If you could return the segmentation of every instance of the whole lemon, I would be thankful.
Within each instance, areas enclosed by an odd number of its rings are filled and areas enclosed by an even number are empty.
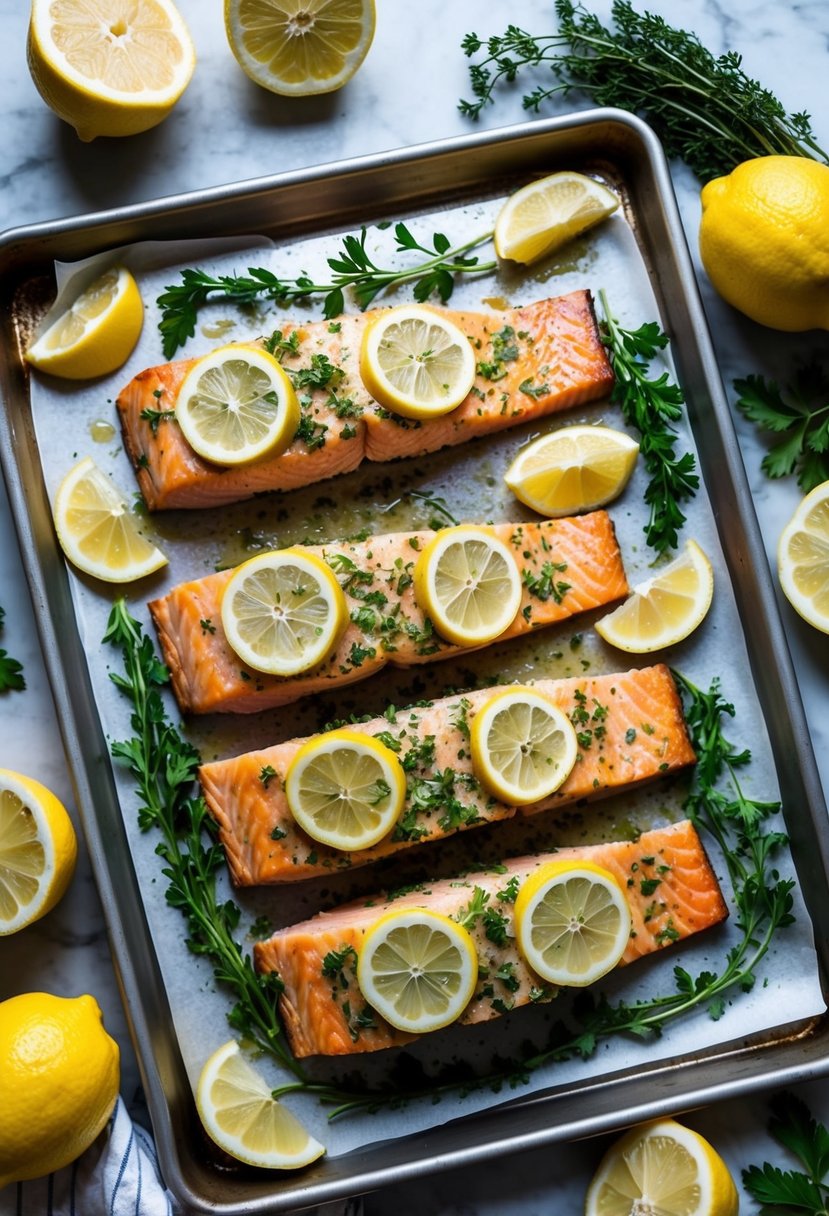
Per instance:
[[[790,332],[829,327],[829,166],[799,156],[769,156],[749,160],[737,166],[728,176],[714,179],[703,188],[700,251],[703,265],[715,289],[728,303],[752,319],[771,328]]]
[[[72,1162],[91,1144],[105,1126],[114,1107],[119,1087],[119,1047],[104,1029],[101,1011],[92,995],[64,998],[44,993],[29,993],[0,1002],[0,1186],[45,1175]]]

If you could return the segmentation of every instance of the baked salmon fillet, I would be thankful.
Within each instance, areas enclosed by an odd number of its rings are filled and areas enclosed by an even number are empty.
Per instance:
[[[619,965],[626,965],[724,921],[729,913],[696,829],[687,820],[642,834],[638,841],[563,848],[554,853],[509,860],[499,873],[479,873],[463,879],[443,879],[397,897],[381,896],[355,901],[278,931],[271,938],[254,946],[254,964],[260,973],[276,972],[283,986],[279,1006],[294,1056],[361,1054],[404,1044],[416,1037],[394,1029],[366,1004],[356,982],[357,957],[367,930],[390,909],[425,907],[453,917],[468,905],[477,887],[485,894],[487,906],[498,913],[504,932],[487,937],[485,918],[479,918],[471,930],[480,962],[478,986],[458,1021],[469,1025],[487,1021],[518,1007],[554,996],[556,990],[542,981],[524,962],[514,939],[513,900],[521,883],[550,858],[590,861],[612,872],[626,893],[632,917],[632,933]]]
[[[269,343],[297,386],[303,419],[292,445],[280,455],[235,468],[216,466],[202,459],[190,448],[172,414],[180,386],[195,360],[181,360],[142,371],[120,392],[116,403],[127,451],[132,461],[148,509],[214,507],[273,490],[288,491],[353,470],[365,460],[384,461],[425,454],[602,397],[609,392],[614,376],[599,334],[590,292],[582,290],[505,311],[484,313],[440,309],[464,331],[475,349],[478,371],[471,393],[448,415],[423,421],[408,420],[383,410],[366,391],[359,374],[359,353],[364,326],[382,310],[301,325],[287,321]]]
[[[221,626],[221,596],[233,572],[228,570],[180,585],[149,605],[178,703],[184,712],[255,712],[292,702],[306,696],[367,678],[391,663],[402,668],[464,653],[466,649],[441,639],[415,598],[412,575],[417,554],[434,533],[406,532],[306,547],[329,563],[342,585],[350,615],[349,623],[330,659],[310,671],[291,677],[268,676],[245,665],[231,648]],[[612,522],[606,512],[598,511],[581,516],[533,523],[489,525],[484,529],[504,542],[513,555],[524,585],[521,607],[510,626],[496,640],[507,640],[626,596],[628,587]]]
[[[306,740],[300,738],[200,767],[199,777],[208,807],[217,823],[233,881],[239,886],[293,882],[367,864],[398,851],[464,830],[513,817],[517,810],[490,797],[475,778],[469,747],[469,728],[477,711],[500,689],[492,688],[449,697],[355,725],[350,729],[375,737],[396,752],[406,773],[407,791],[404,808],[392,833],[372,848],[345,852],[316,842],[295,823],[287,803],[283,783],[292,759]],[[696,757],[689,740],[676,687],[668,668],[662,664],[617,674],[533,682],[533,687],[568,715],[576,728],[579,749],[576,764],[560,789],[542,801],[521,807],[521,813],[530,816],[564,803],[595,798],[645,783],[694,763]]]

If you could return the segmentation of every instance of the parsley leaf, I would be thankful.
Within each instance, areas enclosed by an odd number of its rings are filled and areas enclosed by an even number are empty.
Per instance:
[[[756,374],[732,382],[737,395],[736,407],[761,430],[780,436],[763,458],[761,468],[769,478],[781,478],[796,472],[798,485],[806,493],[829,478],[829,373],[815,363],[798,367],[783,394],[777,384]]]

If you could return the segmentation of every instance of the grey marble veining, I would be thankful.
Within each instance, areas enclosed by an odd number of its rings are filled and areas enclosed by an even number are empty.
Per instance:
[[[21,0],[0,0],[5,69],[0,77],[0,183],[3,229],[472,131],[474,127],[457,112],[457,98],[470,95],[460,38],[471,29],[482,35],[501,32],[508,19],[535,33],[553,28],[550,0],[517,0],[511,5],[482,5],[475,0],[379,0],[377,37],[359,74],[340,94],[297,102],[276,98],[250,83],[235,63],[225,41],[219,0],[178,0],[196,43],[199,64],[192,85],[166,123],[138,137],[83,144],[44,107],[30,79],[25,60],[27,5]],[[789,110],[809,110],[819,143],[829,147],[829,118],[825,106],[829,43],[829,6],[822,0],[786,5],[755,0],[650,0],[646,8],[692,29],[714,52],[736,47],[743,53],[745,69],[777,93]],[[124,1054],[123,1093],[129,1101],[138,1079],[89,865],[83,849],[76,878],[62,904],[42,922],[0,944],[0,998],[40,988],[69,995],[89,990],[97,997]],[[502,1159],[472,1172],[454,1172],[367,1198],[370,1216],[430,1212],[447,1216],[568,1215],[581,1211],[584,1189],[603,1146],[589,1142]],[[5,495],[0,484],[0,603],[7,611],[0,644],[25,663],[27,691],[0,697],[0,766],[30,770],[71,806],[72,796]],[[685,168],[675,166],[675,186],[724,382],[752,371],[783,379],[797,357],[814,354],[826,359],[829,339],[823,334],[783,335],[761,329],[730,310],[713,294],[698,263],[699,184]],[[829,639],[804,625],[780,596],[781,608],[825,788],[829,789],[829,701]],[[735,1172],[749,1160],[782,1159],[765,1136],[763,1103],[733,1103],[693,1114],[692,1124],[714,1140]],[[759,469],[765,447],[750,424],[735,412],[735,425],[772,569],[780,530],[800,497],[793,479],[771,483]],[[521,121],[520,86],[500,93],[479,124],[492,127]],[[829,1119],[829,1100],[818,1082],[800,1090],[816,1113]],[[584,99],[550,104],[545,114],[587,107]],[[607,18],[610,0],[598,0],[587,7]],[[0,1214],[11,1214],[12,1195],[0,1192]],[[745,1199],[741,1212],[755,1210]]]

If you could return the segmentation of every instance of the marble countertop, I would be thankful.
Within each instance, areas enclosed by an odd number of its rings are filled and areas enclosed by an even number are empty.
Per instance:
[[[501,32],[508,18],[531,32],[552,29],[550,0],[514,0],[508,11],[469,0],[380,1],[375,42],[358,76],[340,93],[298,102],[279,98],[254,87],[235,64],[225,40],[219,1],[178,0],[196,42],[199,68],[179,106],[161,127],[128,140],[83,143],[43,105],[27,73],[25,50],[27,7],[18,0],[0,0],[0,26],[6,47],[0,93],[4,118],[0,132],[0,181],[3,227],[14,227],[469,132],[474,127],[457,112],[458,97],[470,95],[460,38],[471,29],[482,35]],[[825,106],[829,8],[818,0],[785,6],[770,0],[687,0],[681,7],[666,0],[649,0],[648,9],[691,28],[711,50],[740,49],[746,70],[776,92],[789,110],[809,110],[819,143],[829,147],[829,118]],[[0,944],[0,999],[39,988],[68,995],[94,993],[123,1052],[123,1093],[129,1101],[139,1081],[89,863],[82,846],[76,879],[59,907],[41,922]],[[483,1214],[552,1212],[565,1216],[580,1211],[585,1189],[602,1147],[591,1142],[511,1156],[469,1173],[456,1172],[368,1197],[366,1212]],[[72,795],[4,487],[0,484],[0,603],[7,613],[0,644],[24,663],[27,690],[0,696],[0,766],[29,770],[72,806]],[[827,355],[829,340],[819,332],[793,337],[761,329],[733,312],[714,296],[697,261],[698,183],[683,166],[674,166],[674,180],[724,382],[753,371],[783,380],[798,356]],[[829,789],[829,727],[825,710],[829,688],[829,638],[807,627],[778,597],[825,789]],[[728,1103],[690,1115],[690,1122],[713,1140],[736,1174],[746,1162],[779,1158],[764,1131],[767,1113],[760,1100]],[[764,450],[752,427],[735,412],[735,423],[771,567],[780,531],[800,496],[793,478],[771,483],[759,469]],[[502,91],[479,125],[493,127],[524,121],[519,89]],[[829,1097],[818,1081],[799,1090],[817,1115],[829,1119]],[[588,102],[574,98],[549,105],[546,115],[587,107]],[[13,1211],[13,1187],[0,1194],[1,1216]],[[587,6],[604,18],[609,14],[609,0]],[[741,1211],[755,1210],[745,1198]]]

